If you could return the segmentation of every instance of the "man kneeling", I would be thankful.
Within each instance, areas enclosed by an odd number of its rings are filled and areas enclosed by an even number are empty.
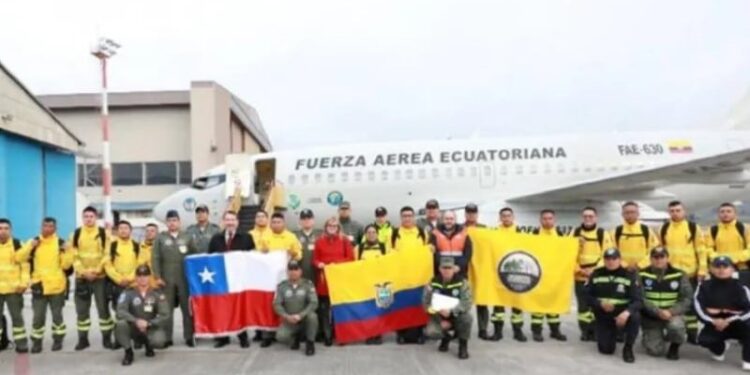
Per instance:
[[[458,356],[460,360],[469,358],[467,345],[472,323],[472,317],[469,313],[472,305],[472,298],[470,289],[466,280],[458,274],[458,268],[453,257],[442,257],[440,261],[439,276],[435,277],[429,285],[424,289],[423,304],[430,316],[430,320],[426,328],[426,336],[433,339],[442,339],[438,351],[447,352],[451,338],[450,331],[454,331],[459,340],[459,349]],[[439,295],[454,299],[455,306],[451,308],[436,306],[434,299]]]
[[[314,342],[318,327],[318,320],[315,311],[318,306],[318,301],[316,291],[312,281],[303,279],[300,263],[294,259],[288,263],[287,271],[288,279],[278,285],[274,299],[274,310],[282,319],[282,324],[277,333],[276,337],[279,342],[291,345],[292,351],[300,348],[300,334],[304,335],[306,345],[305,354],[310,357],[315,354]]]
[[[117,341],[125,350],[125,355],[122,361],[124,367],[132,364],[134,357],[132,346],[133,340],[144,344],[146,357],[154,357],[154,348],[163,348],[166,341],[166,333],[162,325],[169,317],[170,311],[166,298],[162,292],[151,288],[150,280],[151,272],[147,265],[141,265],[136,270],[136,287],[123,292],[118,299],[117,312],[118,321],[115,328]]]

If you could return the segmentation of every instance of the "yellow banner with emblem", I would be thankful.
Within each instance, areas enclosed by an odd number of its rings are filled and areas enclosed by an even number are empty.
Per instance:
[[[473,292],[474,301],[477,305],[514,307],[529,312],[555,314],[569,312],[574,281],[574,274],[579,243],[577,239],[570,237],[543,236],[499,231],[490,229],[471,228],[469,232],[473,248],[469,277]]]

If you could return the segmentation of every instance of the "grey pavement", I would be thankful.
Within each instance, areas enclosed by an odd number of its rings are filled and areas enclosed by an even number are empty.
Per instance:
[[[255,341],[249,349],[240,349],[234,337],[231,345],[222,349],[213,349],[211,340],[201,340],[196,348],[184,347],[178,323],[175,332],[176,346],[158,352],[155,358],[145,358],[142,351],[136,352],[135,363],[129,367],[120,366],[122,351],[110,351],[102,349],[96,314],[92,310],[91,348],[83,352],[73,351],[76,341],[74,305],[69,300],[64,311],[68,330],[63,351],[55,353],[49,351],[51,344],[48,321],[43,353],[34,355],[17,355],[11,351],[0,352],[0,374],[139,374],[178,375],[199,374],[348,374],[438,375],[445,374],[565,374],[630,375],[658,373],[662,375],[706,374],[716,372],[740,373],[739,345],[733,345],[725,363],[715,363],[702,348],[686,345],[682,351],[682,360],[675,362],[646,356],[639,344],[636,348],[637,362],[631,365],[623,363],[620,357],[620,345],[616,356],[599,356],[593,343],[578,342],[578,330],[573,313],[564,316],[563,329],[570,339],[565,344],[546,339],[545,343],[518,343],[512,340],[509,326],[505,326],[505,338],[499,342],[479,341],[475,334],[469,342],[470,359],[460,362],[456,357],[457,343],[452,343],[450,353],[437,353],[437,342],[429,342],[423,346],[410,345],[402,346],[396,344],[394,336],[390,334],[382,346],[351,345],[326,348],[322,345],[316,345],[317,353],[314,357],[305,357],[302,351],[294,352],[279,344],[262,350]],[[28,299],[25,307],[27,330],[31,320]],[[525,329],[528,336],[528,316],[526,316]]]

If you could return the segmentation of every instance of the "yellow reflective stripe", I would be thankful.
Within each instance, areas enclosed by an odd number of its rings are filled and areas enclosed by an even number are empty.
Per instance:
[[[650,300],[648,301],[652,303],[656,306],[662,308],[669,308],[675,305],[676,301],[677,300],[663,301],[656,301]]]
[[[665,280],[679,279],[682,278],[683,274],[681,273],[674,273],[672,274],[667,275],[664,277],[664,281]]]
[[[596,284],[605,283],[613,283],[622,284],[626,286],[630,286],[631,284],[631,280],[627,278],[621,277],[613,277],[615,278],[607,277],[597,277],[592,280],[592,283]]]
[[[657,276],[653,274],[642,271],[642,272],[639,273],[640,276],[653,279],[657,279]]]
[[[604,298],[600,298],[599,301],[603,303],[608,303],[614,305],[625,305],[629,303],[629,301],[624,299]]]

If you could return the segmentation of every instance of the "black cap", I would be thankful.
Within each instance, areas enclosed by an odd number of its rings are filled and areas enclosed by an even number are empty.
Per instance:
[[[351,205],[349,201],[342,201],[339,205],[339,209],[350,209],[351,207]]]
[[[209,211],[208,206],[204,204],[201,204],[196,207],[195,212],[196,213],[202,212],[209,213]]]
[[[175,218],[179,219],[180,218],[179,214],[177,210],[168,210],[166,214],[166,219]]]
[[[300,213],[300,219],[304,219],[313,218],[314,216],[314,214],[312,210],[310,209],[303,209]]]
[[[669,253],[667,249],[663,247],[656,247],[652,249],[651,248],[650,255],[652,257],[665,256],[669,256]]]
[[[478,207],[476,204],[472,203],[468,203],[465,207],[465,212],[472,213],[477,213],[478,211]]]
[[[613,259],[617,259],[621,257],[620,252],[617,248],[610,248],[606,250],[605,249],[603,256],[605,258]]]
[[[291,260],[288,262],[287,269],[290,270],[296,270],[301,269],[301,265],[300,265],[299,261],[295,260]]]
[[[714,267],[729,267],[733,265],[733,264],[730,257],[724,255],[720,255],[720,256],[715,257],[712,261],[711,265]]]
[[[375,216],[378,217],[382,217],[387,215],[387,209],[384,207],[380,206],[375,209]]]
[[[439,204],[437,200],[435,199],[431,199],[426,202],[425,207],[427,209],[439,209]]]
[[[136,273],[136,276],[149,276],[151,275],[151,271],[148,265],[143,264],[143,265],[138,266],[135,273]]]

